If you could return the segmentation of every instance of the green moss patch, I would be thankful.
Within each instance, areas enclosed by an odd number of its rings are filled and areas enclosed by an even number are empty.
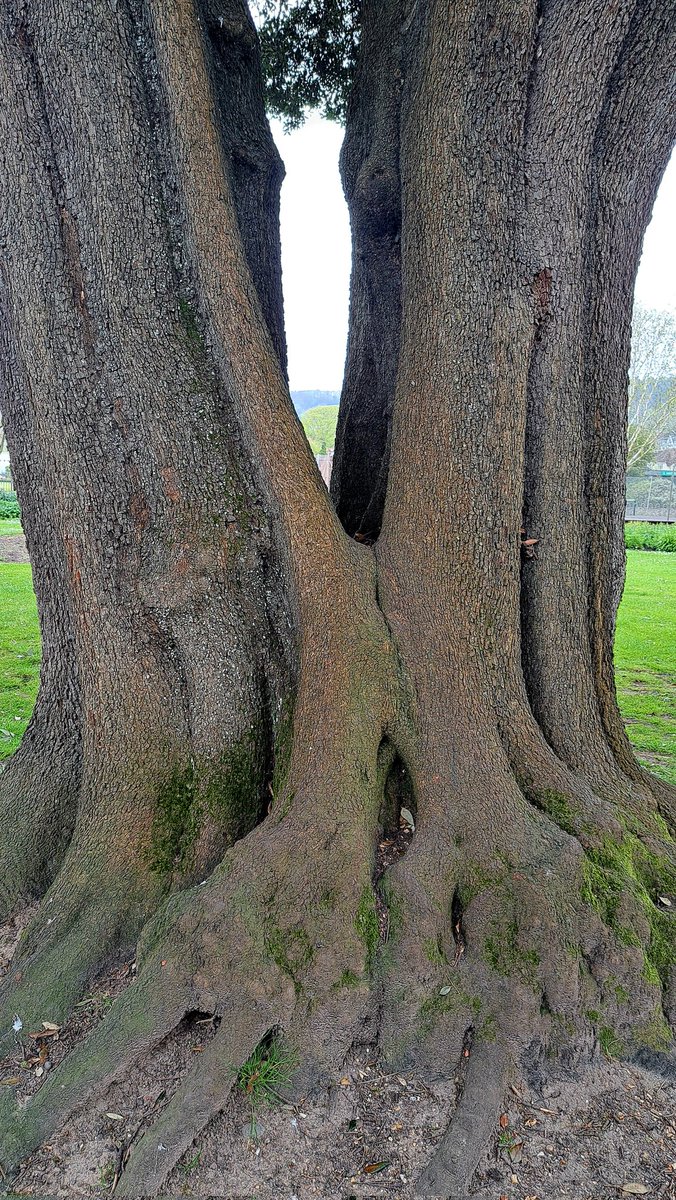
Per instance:
[[[676,890],[676,873],[667,859],[652,854],[634,834],[628,834],[620,843],[606,839],[600,848],[586,852],[581,899],[597,912],[606,925],[614,930],[616,936],[622,944],[639,945],[639,939],[635,932],[618,919],[621,902],[629,895],[633,897],[649,922],[650,937],[646,952],[646,969],[653,980],[656,975],[666,985],[671,969],[676,963],[676,921],[674,917],[658,909],[655,901],[661,893],[673,894]]]
[[[482,1002],[480,998],[469,994],[464,990],[458,981],[454,980],[446,985],[422,1003],[419,1010],[420,1029],[423,1034],[429,1033],[434,1027],[440,1018],[449,1014],[454,1015],[467,1011],[478,1017],[482,1008]]]
[[[297,996],[302,992],[302,985],[299,977],[304,967],[310,963],[314,955],[314,948],[310,938],[305,929],[300,924],[285,930],[271,925],[266,928],[263,935],[266,952],[282,972],[292,979]]]
[[[603,1026],[599,1031],[599,1043],[604,1054],[609,1058],[617,1058],[622,1056],[626,1050],[624,1044],[611,1027]]]
[[[548,790],[528,791],[529,799],[539,808],[552,818],[559,827],[570,834],[574,834],[580,827],[579,813],[571,804],[569,799],[561,793],[547,789]]]
[[[197,797],[197,779],[194,766],[191,762],[185,769],[176,768],[159,788],[151,835],[151,842],[147,858],[151,870],[162,875],[168,875],[175,871],[181,872],[189,868],[201,822]]]
[[[362,892],[355,919],[355,930],[366,948],[367,958],[367,969],[371,972],[374,966],[379,944],[379,928],[373,889],[369,887],[365,887]]]
[[[541,956],[534,950],[524,950],[519,946],[518,937],[519,931],[517,921],[514,919],[496,927],[494,936],[487,938],[484,944],[484,952],[487,963],[498,973],[507,976],[519,974],[532,978],[533,969],[538,966]]]
[[[217,760],[199,765],[193,758],[183,767],[176,767],[159,787],[149,846],[146,857],[151,870],[162,876],[189,871],[194,864],[195,846],[205,820],[211,819],[222,829],[227,839],[233,842],[254,826],[258,815],[260,784],[259,756],[255,737],[249,735]]]

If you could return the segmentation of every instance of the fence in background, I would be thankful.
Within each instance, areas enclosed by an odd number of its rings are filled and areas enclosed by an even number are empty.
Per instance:
[[[665,471],[649,471],[642,475],[627,477],[626,504],[625,516],[627,520],[667,523],[676,522],[676,469]]]
[[[638,521],[676,523],[676,469],[669,471],[653,471],[637,476],[627,476],[625,520]],[[329,455],[316,457],[320,470],[328,486],[330,480],[333,455],[332,451]],[[16,499],[12,478],[0,478],[0,498]]]

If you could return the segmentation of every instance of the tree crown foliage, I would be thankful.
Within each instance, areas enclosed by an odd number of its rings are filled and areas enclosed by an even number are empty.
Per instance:
[[[315,109],[328,119],[343,122],[346,114],[347,100],[353,76],[359,37],[361,0],[260,0],[252,6],[258,24],[268,113],[282,119],[287,130],[295,128],[303,123],[308,110]]]
[[[627,467],[630,472],[642,469],[653,459],[660,437],[671,430],[676,420],[676,317],[672,312],[647,309],[637,303],[634,310],[632,326],[632,351],[629,382]]]

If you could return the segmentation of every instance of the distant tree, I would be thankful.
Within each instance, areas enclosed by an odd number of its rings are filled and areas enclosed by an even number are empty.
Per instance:
[[[660,437],[676,425],[676,315],[670,312],[635,306],[632,327],[632,347],[628,403],[628,435],[627,470],[633,472],[639,470],[653,460]]]

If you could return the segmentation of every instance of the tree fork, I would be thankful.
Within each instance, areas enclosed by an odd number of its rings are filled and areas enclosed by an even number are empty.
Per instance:
[[[533,7],[500,1],[489,17],[480,3],[419,2],[406,33],[402,115],[402,341],[383,532],[372,551],[348,538],[331,508],[287,394],[285,378],[244,253],[221,127],[211,52],[193,0],[151,1],[130,27],[109,13],[106,91],[126,78],[130,29],[144,68],[174,243],[181,246],[178,303],[160,220],[152,223],[153,312],[164,336],[159,356],[141,340],[154,379],[174,381],[167,393],[143,379],[145,406],[117,397],[115,435],[100,435],[101,458],[114,463],[127,424],[153,447],[132,473],[114,624],[100,601],[109,583],[99,548],[80,547],[77,600],[85,623],[92,607],[106,635],[82,681],[85,713],[93,696],[114,735],[110,762],[96,757],[95,722],[86,721],[85,768],[110,790],[127,718],[135,746],[150,742],[149,773],[180,759],[203,729],[208,752],[223,730],[239,730],[227,705],[255,718],[266,696],[280,751],[288,743],[267,817],[225,852],[202,886],[177,891],[146,922],[138,949],[139,975],[93,1034],[56,1070],[24,1109],[5,1091],[0,1159],[9,1168],[192,1011],[224,1016],[203,1074],[186,1078],[138,1146],[119,1187],[130,1196],[156,1192],[163,1174],[221,1107],[242,1060],[274,1028],[302,1051],[304,1081],[334,1077],[355,1039],[376,1039],[391,1063],[451,1074],[471,1050],[468,1075],[448,1132],[420,1186],[463,1196],[497,1111],[502,1085],[525,1062],[541,1066],[545,1050],[587,1055],[599,1039],[593,1011],[625,1039],[627,1055],[643,1043],[666,1055],[674,1021],[674,929],[657,900],[676,889],[673,840],[647,804],[632,811],[621,794],[594,812],[593,788],[579,786],[586,809],[571,818],[552,778],[575,790],[575,772],[548,749],[530,717],[519,671],[520,524],[522,515],[526,403],[535,322],[531,275],[524,247],[524,144],[538,28]],[[413,788],[417,832],[407,853],[377,881],[374,857],[389,769],[398,754]],[[229,509],[225,546],[199,518],[222,510],[221,471],[236,481],[241,509]],[[129,315],[112,313],[132,335],[114,354],[133,361],[147,323],[147,290]],[[112,174],[111,188],[154,159],[140,134],[128,141],[136,149]],[[199,420],[184,396],[198,383],[213,437],[201,447]],[[102,808],[93,805],[70,846],[75,866]],[[132,673],[140,647],[154,687],[163,687],[158,720],[145,676]],[[87,334],[98,302],[90,267],[83,270]],[[199,682],[204,646],[220,703]],[[144,780],[128,794],[127,814],[148,803]],[[389,905],[389,941],[379,939],[378,901]],[[184,333],[195,345],[189,362],[177,343],[177,308]],[[489,1079],[488,1102],[475,1120],[477,1096]],[[90,519],[103,546],[106,512]],[[168,713],[177,739],[159,744]],[[49,79],[58,103],[70,113],[57,77]],[[228,673],[217,673],[219,648],[228,647]],[[179,435],[188,430],[191,454],[183,458]],[[293,730],[282,738],[281,701]],[[198,467],[207,495],[190,486]],[[170,1148],[158,1169],[158,1143]]]

